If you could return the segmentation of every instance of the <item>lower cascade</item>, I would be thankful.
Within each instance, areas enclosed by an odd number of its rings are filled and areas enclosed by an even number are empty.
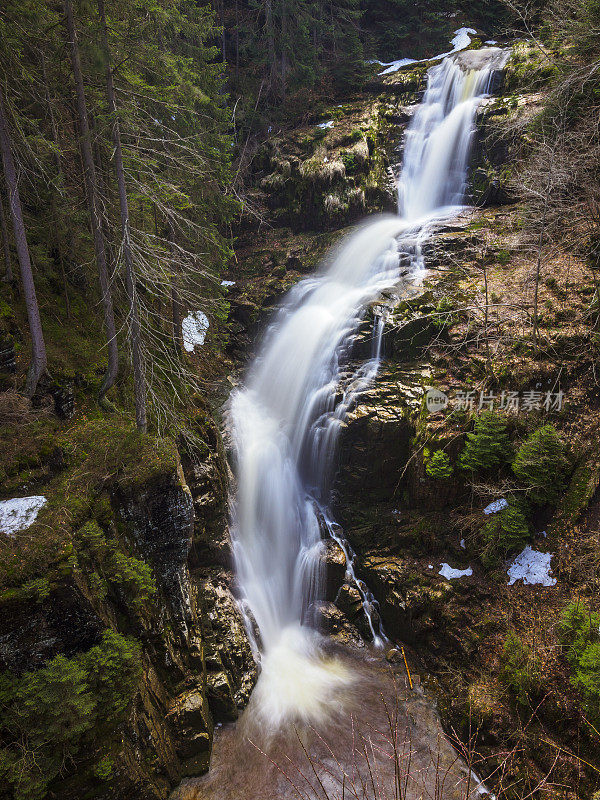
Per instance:
[[[385,311],[376,309],[371,358],[354,370],[349,367],[354,339],[369,307],[385,293],[401,298],[404,284],[422,272],[421,245],[435,224],[457,212],[463,202],[476,112],[507,55],[500,48],[489,48],[448,57],[429,71],[427,89],[406,134],[403,168],[398,183],[400,215],[369,218],[331,253],[318,273],[300,282],[289,293],[267,331],[244,387],[233,392],[228,417],[235,457],[236,486],[231,505],[233,550],[241,600],[262,670],[250,704],[264,726],[276,729],[284,720],[313,722],[330,713],[354,678],[351,670],[326,653],[318,628],[318,605],[323,595],[323,536],[333,536],[345,552],[349,577],[356,580],[376,646],[385,636],[371,616],[372,600],[367,588],[353,576],[353,555],[328,510],[331,472],[337,441],[346,413],[379,371]]]

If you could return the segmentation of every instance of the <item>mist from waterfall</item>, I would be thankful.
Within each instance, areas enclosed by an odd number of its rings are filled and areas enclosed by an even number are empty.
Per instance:
[[[337,440],[348,410],[376,375],[380,361],[384,317],[375,315],[372,357],[353,371],[349,366],[354,339],[369,307],[387,290],[402,294],[401,274],[419,267],[419,243],[434,222],[463,201],[476,110],[489,85],[500,51],[486,50],[472,68],[461,63],[460,56],[447,59],[429,71],[427,90],[407,132],[403,170],[399,181],[400,215],[371,217],[359,227],[326,259],[319,272],[296,285],[289,293],[268,329],[243,387],[232,394],[228,418],[235,458],[236,485],[231,504],[231,534],[240,596],[261,662],[261,676],[253,696],[253,705],[273,727],[286,718],[309,718],[325,712],[331,699],[352,678],[339,663],[324,658],[317,633],[318,605],[323,596],[323,535],[333,535],[346,549],[348,578],[353,580],[352,554],[328,512],[329,486]],[[357,583],[375,640],[380,634],[371,620],[372,599],[363,583]]]

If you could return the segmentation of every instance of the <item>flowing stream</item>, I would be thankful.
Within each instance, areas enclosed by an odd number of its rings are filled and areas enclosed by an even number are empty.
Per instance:
[[[230,401],[229,422],[235,455],[237,484],[232,502],[232,541],[241,599],[262,669],[251,703],[264,725],[275,729],[285,720],[314,722],[327,714],[341,691],[353,682],[351,671],[335,658],[324,658],[316,610],[323,595],[323,535],[330,535],[342,545],[347,557],[347,577],[358,586],[376,645],[385,637],[373,618],[373,599],[366,586],[353,575],[353,555],[328,510],[329,486],[337,440],[348,410],[378,373],[385,314],[375,317],[372,357],[353,371],[350,367],[353,342],[370,305],[391,289],[401,297],[403,279],[422,269],[420,244],[436,223],[456,212],[464,198],[476,112],[496,70],[503,66],[504,51],[493,48],[448,57],[429,71],[427,89],[406,133],[403,167],[398,185],[400,215],[371,217],[357,229],[330,255],[318,273],[300,282],[290,292],[269,328],[243,388],[235,391]]]

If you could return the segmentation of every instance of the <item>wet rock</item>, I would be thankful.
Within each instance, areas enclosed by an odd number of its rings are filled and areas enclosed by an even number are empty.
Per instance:
[[[344,614],[335,604],[327,602],[321,602],[318,607],[319,617],[321,622],[321,626],[324,632],[338,641],[355,646],[364,647],[364,641],[356,627],[350,623]]]
[[[167,721],[173,729],[177,740],[176,753],[182,763],[184,775],[191,776],[203,774],[208,767],[212,737],[212,721],[205,694],[200,688],[195,687],[185,691],[175,699],[172,706],[167,713]]]
[[[230,680],[229,674],[224,670],[217,672],[209,672],[207,676],[207,697],[213,718],[217,721],[234,721],[238,716],[239,710],[237,706]]]
[[[215,568],[193,574],[198,600],[203,608],[202,629],[208,681],[218,692],[213,695],[215,702],[214,708],[215,720],[224,721],[235,717],[246,704],[257,677],[257,669],[241,614],[230,588],[232,576],[222,569]],[[223,681],[223,673],[228,687],[226,690]],[[213,675],[221,676],[213,679]]]
[[[342,549],[333,539],[325,539],[322,544],[322,552],[321,559],[325,573],[326,584],[325,585],[325,599],[329,601],[333,601],[337,595],[344,578],[346,570],[346,559]]]
[[[98,615],[70,577],[66,577],[61,584],[55,586],[47,597],[42,600],[33,593],[30,598],[23,597],[23,592],[7,592],[0,604],[0,670],[8,670],[18,674],[39,667],[59,653],[69,657],[86,650],[98,643],[104,626]]]
[[[344,583],[341,587],[335,599],[336,606],[347,616],[350,621],[356,620],[363,612],[362,598],[356,586],[349,583]]]
[[[54,411],[61,419],[70,419],[74,413],[75,405],[74,383],[70,382],[65,385],[51,388],[50,391],[54,401]]]

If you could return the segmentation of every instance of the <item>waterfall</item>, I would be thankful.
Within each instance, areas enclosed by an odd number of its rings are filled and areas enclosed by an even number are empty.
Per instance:
[[[322,711],[333,692],[350,679],[340,665],[322,660],[316,628],[316,610],[322,595],[322,536],[326,531],[344,546],[351,578],[353,556],[327,511],[329,480],[337,439],[347,411],[376,375],[381,357],[382,317],[376,318],[372,357],[354,371],[349,370],[353,340],[369,305],[392,287],[401,294],[401,267],[408,262],[418,269],[420,242],[434,220],[439,220],[463,200],[475,114],[502,50],[480,51],[480,63],[462,64],[461,55],[446,60],[429,71],[427,90],[407,132],[404,165],[399,185],[401,215],[373,217],[361,225],[331,254],[317,274],[300,282],[291,290],[271,324],[243,388],[234,391],[227,414],[235,458],[236,488],[232,499],[231,530],[235,565],[242,603],[255,621],[262,669],[254,700],[274,726],[286,716],[310,716]],[[371,623],[372,598],[362,582],[356,581]],[[380,635],[370,623],[375,640]]]
[[[488,94],[491,82],[498,69],[504,65],[505,52],[497,48],[487,48],[476,52],[469,51],[454,58],[447,58],[429,71],[425,95],[413,118],[406,135],[402,173],[398,185],[400,214],[408,219],[416,220],[445,208],[457,206],[463,202],[466,186],[468,164],[474,130],[474,120],[477,109],[483,97]]]

